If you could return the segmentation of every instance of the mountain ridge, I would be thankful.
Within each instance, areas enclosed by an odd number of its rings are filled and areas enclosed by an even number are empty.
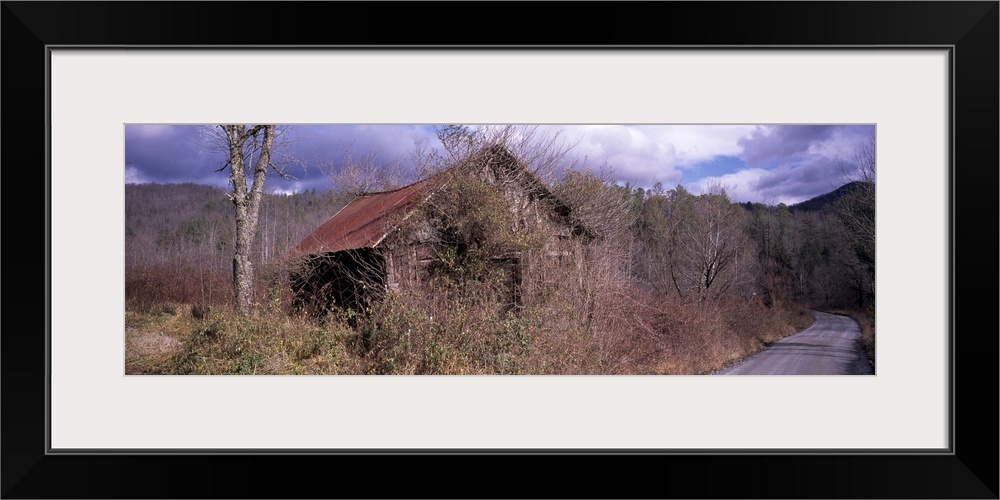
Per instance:
[[[829,206],[834,204],[842,198],[856,191],[864,183],[861,181],[852,181],[830,192],[822,194],[805,201],[788,206],[790,211],[795,211],[812,212],[825,210]]]

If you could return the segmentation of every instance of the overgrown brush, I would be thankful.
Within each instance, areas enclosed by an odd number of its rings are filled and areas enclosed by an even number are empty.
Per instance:
[[[650,352],[643,362],[635,367],[641,373],[692,374],[710,373],[761,350],[769,343],[808,327],[814,321],[809,311],[796,307],[782,308],[769,308],[758,302],[734,299],[711,302],[686,301],[674,295],[663,296],[647,293],[637,295],[636,301],[645,313],[636,316],[646,334],[644,340],[636,345]]]
[[[133,310],[149,310],[169,304],[179,304],[222,305],[232,301],[232,286],[231,277],[221,273],[201,269],[196,266],[181,263],[173,265],[127,268],[125,272],[125,296],[126,306]]]
[[[637,290],[627,281],[611,279],[592,267],[589,275],[546,273],[551,278],[530,297],[518,315],[497,316],[495,305],[474,294],[480,302],[459,299],[439,289],[412,295],[395,295],[391,307],[379,311],[381,335],[390,334],[388,343],[376,343],[373,359],[392,363],[377,365],[377,373],[421,373],[636,374],[707,374],[763,349],[769,343],[809,327],[815,319],[807,309],[791,305],[780,308],[767,307],[760,302],[736,298],[702,302]]]
[[[356,359],[347,352],[346,344],[351,332],[338,323],[319,325],[305,319],[272,314],[255,317],[243,317],[228,313],[194,321],[194,329],[185,341],[184,349],[172,360],[172,366],[176,373],[187,374],[324,374],[357,373]]]
[[[537,320],[530,314],[518,314],[497,299],[495,294],[487,293],[487,284],[471,283],[449,293],[429,293],[411,292],[391,293],[358,323],[357,334],[352,344],[352,351],[360,356],[365,374],[516,374],[524,372],[524,364],[531,342],[531,333],[537,326]]]
[[[272,312],[242,318],[227,308],[215,308],[198,312],[200,318],[195,316],[198,307],[172,304],[159,312],[126,311],[126,372],[152,374],[320,374],[359,373],[357,358],[348,352],[347,343],[353,332],[337,322],[319,324],[310,320]]]
[[[129,310],[151,312],[158,308],[175,306],[179,304],[195,304],[202,308],[231,306],[233,299],[232,271],[224,272],[207,270],[188,262],[176,261],[167,265],[125,268],[125,304]],[[280,262],[261,265],[256,277],[257,304],[270,310],[287,308],[291,301],[291,291],[288,285],[287,269]]]
[[[758,303],[736,300],[713,303],[686,302],[672,295],[663,296],[626,287],[606,287],[574,294],[553,294],[530,307],[508,308],[482,283],[465,285],[465,293],[416,291],[390,293],[366,315],[337,310],[320,319],[292,316],[274,308],[246,318],[225,307],[206,308],[167,302],[158,308],[126,312],[126,369],[128,373],[181,374],[591,374],[707,374],[758,351],[770,343],[811,325],[812,315],[804,309],[771,309]]]

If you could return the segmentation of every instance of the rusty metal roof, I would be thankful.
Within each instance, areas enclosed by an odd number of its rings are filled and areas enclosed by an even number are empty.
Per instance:
[[[439,177],[435,176],[396,190],[361,195],[349,203],[303,240],[287,256],[293,258],[305,255],[375,247],[405,216],[421,204],[436,184]]]
[[[493,146],[484,149],[458,166],[416,183],[395,190],[361,195],[349,203],[303,240],[284,257],[294,259],[308,255],[376,247],[394,227],[428,198],[434,188],[447,182],[444,174],[453,170],[465,171],[473,167],[489,168],[491,161],[495,164],[491,167],[516,168],[524,169],[524,165],[502,146]],[[533,175],[529,174],[523,178],[539,197],[553,199],[555,212],[564,217],[569,217],[572,210],[552,194],[548,187]],[[591,235],[590,230],[575,220],[567,220],[584,234]]]

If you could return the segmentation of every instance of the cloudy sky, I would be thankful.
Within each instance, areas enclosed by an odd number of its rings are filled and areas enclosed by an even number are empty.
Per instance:
[[[696,194],[719,180],[727,186],[732,200],[792,204],[831,191],[845,182],[837,159],[848,160],[856,148],[875,132],[871,125],[545,125],[537,130],[544,134],[555,134],[567,145],[572,145],[570,155],[589,168],[609,167],[618,181],[647,189],[659,181],[667,190],[680,184]],[[285,150],[305,164],[288,171],[295,179],[268,178],[267,191],[289,193],[311,189],[326,190],[331,184],[320,165],[342,165],[347,150],[356,157],[377,151],[380,162],[407,161],[419,142],[430,148],[439,148],[432,125],[296,125],[287,127]],[[125,183],[170,183],[191,182],[226,187],[229,174],[217,171],[225,162],[222,154],[205,147],[203,127],[184,125],[125,125]]]

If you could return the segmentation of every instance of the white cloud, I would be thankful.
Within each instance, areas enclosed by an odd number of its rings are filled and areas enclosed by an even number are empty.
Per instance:
[[[751,168],[720,176],[702,178],[686,186],[693,194],[701,194],[707,192],[708,188],[717,184],[725,187],[731,201],[742,202],[752,201],[769,203],[773,200],[764,199],[757,190],[757,185],[762,177],[767,174],[769,170],[758,168]],[[774,200],[774,203],[782,202],[789,203],[784,200]]]
[[[671,145],[676,149],[675,157],[676,163],[682,168],[697,163],[709,160],[717,156],[739,156],[742,152],[742,148],[739,144],[739,140],[749,134],[756,127],[748,125],[668,125],[666,126],[641,126],[640,129],[646,129],[658,142]]]
[[[270,190],[272,194],[287,196],[293,195],[304,191],[302,183],[298,182],[295,182],[290,185],[286,184],[282,185],[277,185],[273,186]]]
[[[620,179],[648,186],[658,181],[669,185],[680,181],[682,176],[680,169],[689,168],[694,164],[722,155],[737,156],[743,151],[738,141],[749,134],[756,127],[747,125],[578,125],[554,126],[550,128],[561,130],[568,143],[575,144],[572,154],[581,159],[585,157],[593,167],[605,163],[614,168]]]
[[[125,184],[143,184],[150,182],[141,173],[138,168],[133,165],[127,165],[125,168]]]

